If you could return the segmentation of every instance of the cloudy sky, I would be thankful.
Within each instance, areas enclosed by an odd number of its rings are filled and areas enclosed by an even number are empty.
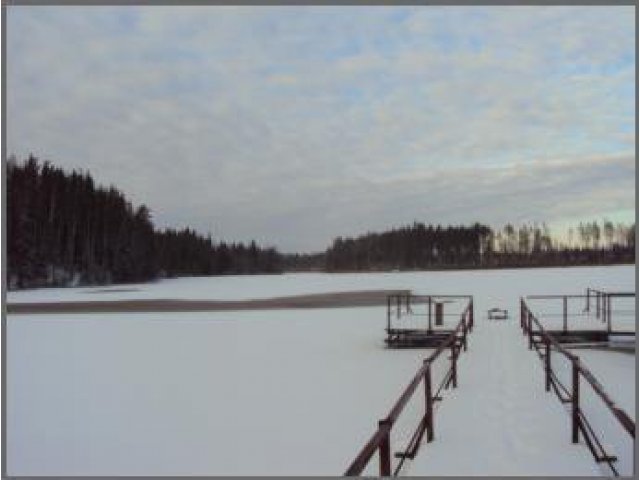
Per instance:
[[[635,56],[634,7],[7,7],[7,153],[23,157],[31,152],[62,167],[89,170],[99,184],[114,184],[136,204],[148,204],[157,227],[192,227],[223,240],[255,240],[287,251],[323,250],[335,236],[357,234],[418,221],[447,224],[480,221],[497,227],[507,222],[544,221],[559,225],[606,216],[617,221],[633,221],[635,214]]]

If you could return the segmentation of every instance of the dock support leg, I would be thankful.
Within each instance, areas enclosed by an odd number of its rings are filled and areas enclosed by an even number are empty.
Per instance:
[[[579,443],[579,424],[580,420],[579,415],[579,373],[577,365],[575,358],[572,362],[572,432],[572,443]]]
[[[425,378],[424,376],[425,388],[426,412],[425,414],[426,420],[427,442],[432,442],[434,438],[434,431],[433,408],[433,401],[431,379],[431,366],[430,362],[429,362],[425,371]]]
[[[551,383],[551,377],[550,346],[550,342],[549,338],[545,335],[544,339],[545,343],[545,388],[547,392],[550,391]]]
[[[453,388],[457,388],[457,351],[456,342],[454,341],[451,346],[452,371],[451,378],[452,386]]]
[[[391,459],[390,436],[390,423],[387,419],[379,421],[379,427],[387,427],[385,435],[379,447],[380,475],[381,476],[387,477],[391,475]]]

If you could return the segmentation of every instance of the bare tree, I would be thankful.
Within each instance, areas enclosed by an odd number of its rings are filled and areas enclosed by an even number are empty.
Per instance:
[[[614,230],[614,226],[612,222],[608,220],[604,220],[603,228],[603,232],[607,248],[611,249],[613,246]]]

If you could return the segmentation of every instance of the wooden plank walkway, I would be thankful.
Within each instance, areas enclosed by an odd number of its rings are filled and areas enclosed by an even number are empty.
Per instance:
[[[439,405],[435,417],[435,441],[422,445],[415,459],[407,462],[400,475],[431,476],[457,475],[464,476],[601,476],[608,473],[600,469],[583,443],[571,444],[571,416],[553,393],[545,391],[543,369],[535,353],[528,350],[527,341],[520,331],[516,308],[511,308],[512,318],[506,321],[488,321],[485,316],[479,317],[469,343],[469,351],[460,357],[458,369],[459,388],[447,391],[445,401]],[[487,311],[478,304],[477,312]]]

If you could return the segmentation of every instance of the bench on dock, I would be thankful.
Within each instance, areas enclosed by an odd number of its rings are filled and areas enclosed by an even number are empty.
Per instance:
[[[489,310],[488,311],[488,319],[491,320],[504,320],[508,319],[508,311],[505,309],[493,308]]]

